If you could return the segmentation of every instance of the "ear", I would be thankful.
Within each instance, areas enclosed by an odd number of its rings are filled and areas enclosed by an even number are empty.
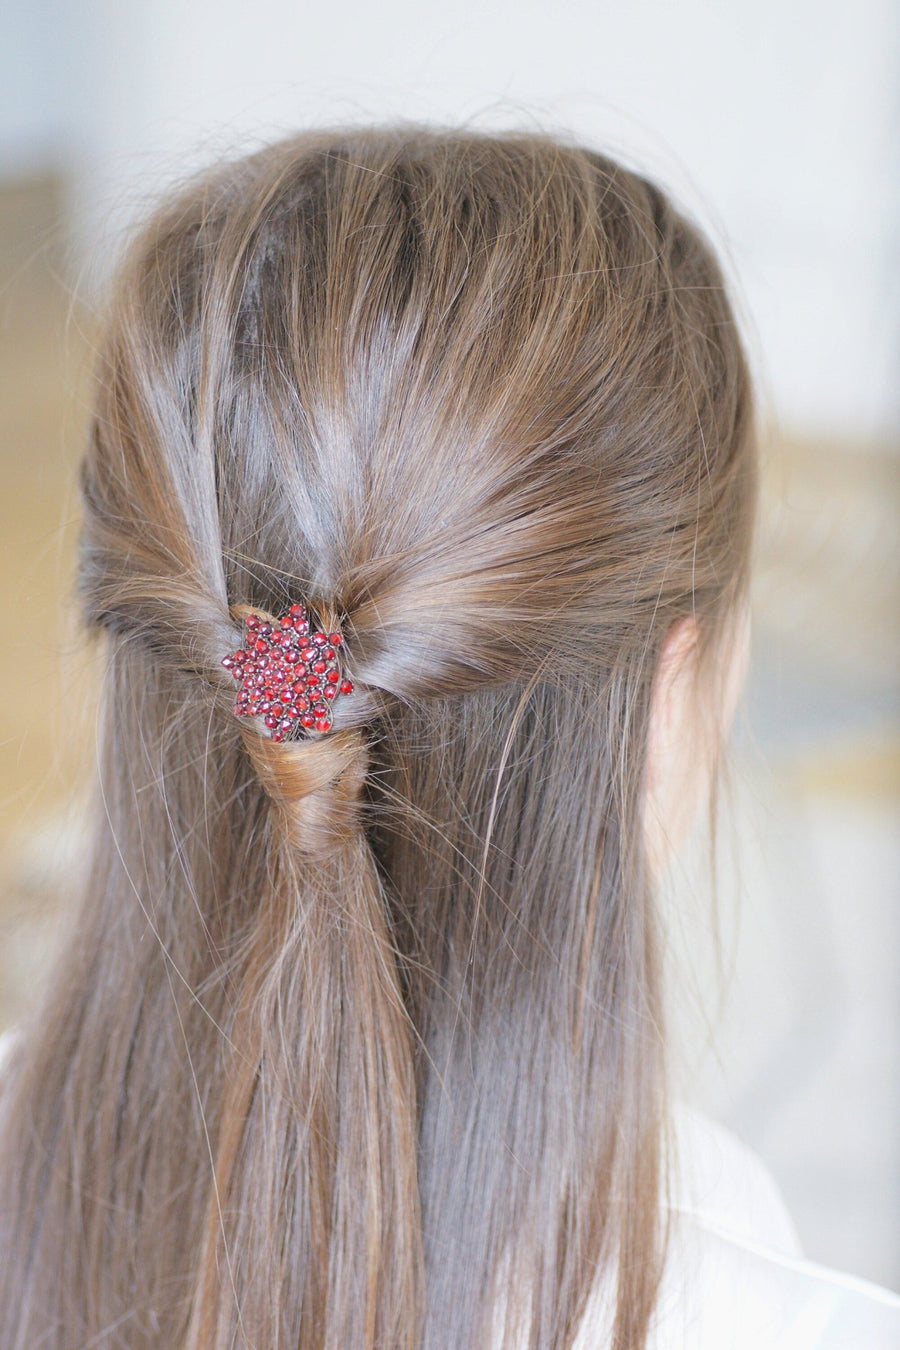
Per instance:
[[[688,615],[674,624],[669,630],[663,643],[654,680],[648,738],[647,769],[647,787],[650,792],[656,792],[665,781],[673,765],[673,757],[682,751],[689,707],[694,688],[699,637],[697,621]]]
[[[654,680],[648,734],[645,786],[645,842],[652,873],[657,874],[683,841],[693,823],[699,803],[709,781],[715,746],[715,727],[706,724],[697,705],[697,667],[699,651],[699,632],[696,620],[689,616],[675,623],[666,635],[661,651]]]
[[[658,873],[683,842],[694,821],[698,807],[708,791],[718,749],[727,734],[743,684],[749,647],[749,618],[743,613],[736,620],[724,668],[711,686],[712,698],[698,697],[707,684],[699,680],[700,636],[696,620],[691,615],[675,623],[667,634],[662,647],[654,681],[649,722],[645,784],[645,842],[652,872]]]

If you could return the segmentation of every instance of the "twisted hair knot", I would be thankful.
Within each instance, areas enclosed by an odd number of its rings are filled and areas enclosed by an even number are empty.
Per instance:
[[[257,775],[278,813],[289,842],[299,854],[324,857],[345,846],[358,834],[362,793],[369,765],[368,743],[361,729],[353,728],[335,731],[319,740],[274,742],[247,725],[242,731],[244,742]]]

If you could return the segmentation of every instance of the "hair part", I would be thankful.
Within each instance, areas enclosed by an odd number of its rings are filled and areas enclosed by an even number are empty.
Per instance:
[[[6,1347],[298,1347],[569,1349],[604,1270],[612,1282],[611,1343],[619,1350],[644,1346],[664,1254],[659,1177],[664,1077],[657,924],[642,845],[643,780],[653,675],[666,631],[692,613],[713,653],[746,587],[755,477],[749,376],[721,275],[707,244],[655,186],[603,156],[534,135],[480,135],[405,127],[303,134],[213,172],[177,195],[145,228],[122,267],[100,358],[92,430],[84,464],[80,585],[87,625],[103,634],[108,653],[94,855],[77,928],[6,1086],[0,1131],[0,1339]],[[341,631],[355,698],[338,701],[328,737],[275,745],[232,714],[233,684],[221,665],[243,605],[277,614],[299,598]]]

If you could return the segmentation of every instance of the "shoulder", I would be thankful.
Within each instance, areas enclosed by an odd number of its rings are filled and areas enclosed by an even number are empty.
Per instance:
[[[885,1289],[805,1260],[795,1228],[776,1184],[762,1161],[729,1131],[681,1105],[675,1108],[672,1159],[668,1174],[669,1250],[650,1346],[655,1350],[834,1350],[891,1350],[900,1345],[900,1298]]]
[[[801,1257],[802,1251],[798,1234],[774,1178],[760,1158],[726,1128],[682,1103],[675,1103],[672,1114],[671,1149],[666,1177],[668,1209],[673,1213],[713,1227],[737,1241],[748,1240],[789,1256]]]

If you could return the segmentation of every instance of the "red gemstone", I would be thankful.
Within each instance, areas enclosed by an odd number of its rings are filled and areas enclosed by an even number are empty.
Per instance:
[[[341,679],[336,650],[343,640],[341,633],[326,634],[311,624],[306,606],[296,602],[283,616],[270,620],[254,612],[246,617],[247,647],[222,658],[222,664],[240,684],[233,710],[240,716],[262,716],[274,740],[283,740],[298,720],[303,727],[326,731],[332,727],[330,704],[339,692],[353,692],[353,682]]]

